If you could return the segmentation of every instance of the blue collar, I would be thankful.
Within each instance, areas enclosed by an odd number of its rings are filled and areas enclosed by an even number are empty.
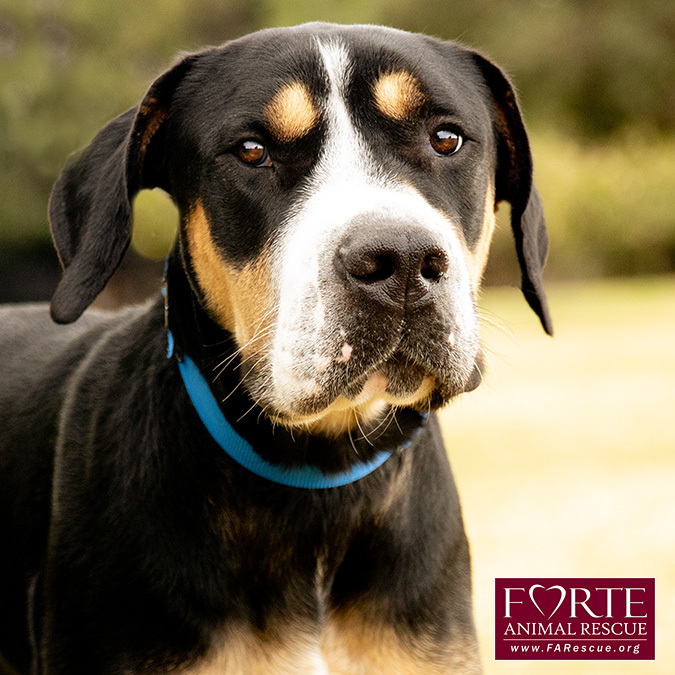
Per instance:
[[[189,397],[203,424],[220,447],[236,462],[256,475],[273,482],[292,487],[309,489],[332,488],[355,482],[373,472],[394,454],[394,450],[379,451],[372,460],[355,464],[347,470],[339,473],[325,474],[315,466],[307,465],[295,468],[282,467],[268,462],[257,454],[251,444],[239,435],[227,421],[198,367],[190,357],[183,355],[178,361],[179,370]],[[398,448],[402,450],[408,448],[422,430],[421,426],[413,432],[412,437]],[[174,354],[174,338],[169,330],[167,357],[172,358]],[[422,424],[427,421],[425,413]]]

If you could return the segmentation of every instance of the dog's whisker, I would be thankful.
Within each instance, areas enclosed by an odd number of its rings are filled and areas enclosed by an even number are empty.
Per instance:
[[[268,336],[273,332],[273,328],[269,327],[263,332],[255,335],[244,345],[236,350],[213,368],[214,371],[219,370],[214,379],[216,379],[221,376],[228,367],[236,358],[241,353],[255,342]],[[251,356],[255,355],[255,352],[251,355]]]
[[[261,356],[261,360],[264,360],[269,355],[265,352],[262,356],[261,355],[260,352],[253,352],[248,356],[239,362],[233,369],[235,371],[239,370],[241,367],[257,356]]]
[[[257,406],[258,404],[260,408],[257,418],[257,423],[260,423],[261,418],[267,411],[270,407],[270,405],[263,406],[259,404],[261,403],[256,402]]]
[[[234,366],[232,370],[235,371],[239,370],[242,366],[249,362],[252,359],[261,356],[260,352],[256,352],[254,351],[245,358],[239,362],[236,366]],[[221,368],[219,372],[216,377],[220,376],[227,368],[232,362],[230,359],[230,362]],[[264,353],[262,359],[267,355]]]
[[[381,432],[374,437],[373,441],[377,440],[385,434],[389,427],[395,413],[396,406],[391,406],[383,418],[374,429],[371,430],[368,435],[369,437],[373,437],[380,427],[384,427]]]
[[[356,424],[358,428],[361,433],[362,440],[366,441],[372,447],[373,445],[368,436],[364,431],[359,421],[359,414],[356,410],[354,413],[354,417]]]
[[[489,310],[481,309],[478,312],[478,316],[480,323],[488,328],[492,328],[513,340],[516,339],[515,335],[512,330],[499,321],[489,318],[485,313],[490,313],[498,319],[500,319],[500,317]]]
[[[360,454],[356,447],[352,434],[351,429],[351,427],[348,427],[347,429],[349,441],[354,452],[359,459],[360,460],[362,459]]]
[[[387,426],[387,431],[391,426],[392,424],[396,424],[400,432],[400,424],[399,426],[398,421],[396,418],[396,413],[398,412],[398,408],[394,407],[392,410],[392,415],[390,420]]]
[[[261,338],[266,336],[273,332],[274,327],[273,323],[268,324],[263,327],[261,326],[262,322],[266,319],[270,312],[264,314],[255,330],[254,330],[251,338],[243,345],[236,350],[238,352],[244,349],[254,342]]]
[[[265,358],[263,355],[256,363],[254,363],[251,367],[246,373],[245,375],[240,378],[235,386],[221,401],[221,403],[225,403],[239,388],[243,384],[247,378],[255,369]]]
[[[393,417],[393,423],[394,421],[400,433],[403,434],[403,432],[397,419],[396,418],[396,410]]]
[[[250,408],[245,411],[237,420],[237,422],[240,422],[244,417],[258,406],[257,402],[254,401]]]
[[[370,436],[374,435],[376,431],[382,427],[387,421],[387,420],[391,413],[392,408],[390,407],[387,411],[385,415],[375,427],[369,432],[368,436]],[[378,435],[375,440],[381,436]]]
[[[264,313],[260,318],[254,330],[254,335],[260,330],[263,323],[269,317],[274,314],[278,312],[279,307],[276,303],[271,306],[269,310]],[[273,324],[269,324],[267,328],[263,329],[266,330],[274,325]]]
[[[481,353],[483,357],[487,363],[491,372],[494,374],[496,373],[494,366],[490,357],[488,354],[487,350],[483,349],[481,349]],[[481,377],[483,375],[482,371],[481,373]]]

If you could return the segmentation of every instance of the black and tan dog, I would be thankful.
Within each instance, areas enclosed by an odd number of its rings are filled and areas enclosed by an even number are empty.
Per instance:
[[[30,305],[0,311],[3,370],[0,392],[0,669],[5,673],[94,674],[439,674],[480,672],[472,615],[469,555],[458,498],[436,419],[426,414],[481,382],[481,356],[475,300],[493,228],[495,204],[509,201],[525,296],[549,333],[550,321],[540,281],[548,243],[525,130],[512,88],[499,69],[478,54],[451,43],[383,28],[316,25],[264,31],[185,58],[155,82],[140,105],[112,121],[60,176],[49,204],[53,236],[65,271],[50,308]],[[167,264],[167,300],[115,314],[85,312],[120,262],[130,238],[131,200],[140,189],[166,189],[181,211],[178,242]]]

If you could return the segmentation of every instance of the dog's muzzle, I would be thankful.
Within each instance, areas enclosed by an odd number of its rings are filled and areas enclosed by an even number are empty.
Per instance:
[[[392,209],[357,213],[330,233],[314,251],[316,276],[306,274],[307,284],[295,286],[296,300],[277,331],[271,368],[275,394],[269,406],[287,419],[317,415],[330,406],[342,409],[376,403],[428,409],[465,390],[475,368],[478,350],[477,325],[471,287],[461,247],[447,222],[429,224],[408,213],[396,215]]]

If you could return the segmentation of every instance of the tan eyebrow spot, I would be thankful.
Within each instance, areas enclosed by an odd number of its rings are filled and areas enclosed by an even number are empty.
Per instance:
[[[271,132],[280,142],[288,142],[296,140],[306,135],[318,121],[318,112],[307,86],[299,82],[293,82],[286,85],[275,94],[271,101],[265,108],[263,112],[263,117]]]
[[[376,105],[382,114],[396,121],[405,121],[417,114],[425,100],[425,96],[420,87],[419,83],[413,75],[404,71],[397,71],[380,76],[374,84],[373,93]]]

